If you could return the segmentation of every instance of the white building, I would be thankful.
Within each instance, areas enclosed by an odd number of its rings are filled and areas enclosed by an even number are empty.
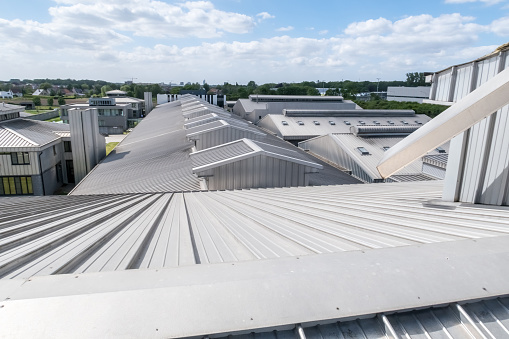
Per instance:
[[[393,87],[389,86],[387,90],[387,100],[390,101],[409,102],[413,102],[422,103],[424,100],[429,98],[431,87],[427,86],[409,87]]]

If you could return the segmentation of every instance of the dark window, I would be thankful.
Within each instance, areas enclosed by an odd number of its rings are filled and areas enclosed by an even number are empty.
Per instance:
[[[400,122],[406,125],[407,124],[409,123],[403,120]]]
[[[288,126],[286,125],[288,125],[287,121],[282,121],[282,125]]]
[[[436,150],[437,151],[440,153],[446,153],[446,150],[441,147],[437,147]]]
[[[386,151],[391,148],[389,146],[385,146],[384,145],[383,150]]]
[[[298,125],[304,125],[304,122],[301,121],[297,121]]]
[[[67,152],[72,152],[72,148],[71,141],[64,141],[64,151]]]
[[[352,124],[348,121],[344,121],[345,125],[350,125]]]
[[[11,155],[11,159],[12,165],[26,165],[30,164],[29,152],[12,152]]]
[[[316,125],[320,125],[320,122],[316,121],[314,121],[312,122]]]
[[[335,125],[337,124],[333,121],[329,121],[329,124],[331,125]]]
[[[359,121],[359,124],[364,125],[365,125],[365,122],[363,121]]]
[[[388,124],[393,125],[394,123],[394,122],[389,120],[388,122],[387,120]]]

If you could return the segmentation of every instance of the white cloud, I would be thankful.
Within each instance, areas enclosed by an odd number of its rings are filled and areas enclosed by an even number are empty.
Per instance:
[[[179,46],[180,41],[156,40],[151,47],[135,46],[134,29],[140,29],[139,35],[149,35],[151,29],[156,36],[167,37],[169,27],[173,27],[172,36],[209,36],[227,31],[221,23],[212,26],[221,28],[203,28],[201,20],[220,20],[229,14],[218,10],[209,2],[190,2],[173,5],[146,0],[111,0],[106,4],[81,0],[56,0],[63,5],[52,8],[53,21],[48,23],[29,21],[0,19],[0,40],[2,44],[2,56],[9,61],[10,68],[1,72],[5,78],[66,77],[122,81],[123,77],[136,76],[142,82],[175,80],[196,81],[205,78],[212,83],[226,81],[245,83],[251,79],[258,82],[281,81],[297,81],[327,77],[331,79],[373,79],[381,76],[386,79],[403,79],[406,72],[439,70],[454,64],[472,60],[492,51],[495,46],[483,46],[478,42],[480,33],[508,35],[509,18],[500,18],[487,25],[476,24],[474,18],[455,14],[437,16],[419,15],[392,21],[382,18],[352,23],[344,30],[344,34],[335,37],[309,38],[283,36],[247,41],[220,41],[191,43],[187,46]],[[240,13],[237,20],[228,21],[228,29],[239,27],[249,29],[255,19],[245,20]],[[259,14],[256,19],[268,16]],[[294,27],[282,27],[288,31]]]
[[[320,35],[325,35],[330,31],[326,30],[322,30],[317,33]]]
[[[175,5],[153,0],[112,0],[107,2],[64,0],[57,0],[60,6],[50,8],[49,12],[53,18],[53,24],[62,27],[79,27],[83,29],[95,28],[110,29],[126,32],[131,32],[139,36],[162,38],[175,37],[191,37],[208,38],[221,36],[224,32],[242,34],[248,32],[254,28],[254,19],[244,14],[226,12],[215,9],[213,4],[209,1],[189,1]]]
[[[290,31],[291,31],[295,28],[292,26],[289,26],[285,27],[281,27],[275,30],[278,31],[283,32]]]
[[[503,17],[492,22],[490,26],[492,32],[500,36],[509,36],[509,17]]]
[[[264,20],[270,19],[274,19],[276,17],[266,12],[262,12],[260,13],[259,13],[255,16],[258,18],[258,22],[260,22]]]

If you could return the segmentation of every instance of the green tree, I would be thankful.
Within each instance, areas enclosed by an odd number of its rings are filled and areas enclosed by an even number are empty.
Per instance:
[[[66,103],[65,99],[63,97],[59,97],[58,100],[58,104],[61,105],[65,105]]]
[[[415,72],[411,73],[413,72],[409,73],[406,73],[406,77],[407,77],[406,81],[406,85],[411,87],[424,86],[425,84],[425,78],[424,73]]]
[[[203,86],[203,87],[207,93],[210,89],[210,88],[209,84],[205,83]]]
[[[50,107],[53,106],[54,101],[53,97],[51,97],[47,99],[47,103],[49,107],[50,105]]]
[[[35,107],[36,106],[41,106],[41,99],[37,96],[35,97],[34,97],[32,101]]]
[[[50,83],[46,82],[42,83],[39,86],[40,89],[47,90],[51,88],[53,86]]]
[[[112,87],[108,85],[105,85],[101,87],[101,93],[100,93],[102,97],[106,96],[106,92],[107,92],[112,90]]]
[[[84,83],[82,84],[80,85],[82,86],[80,86],[83,91],[84,89],[84,91],[89,89],[90,88],[88,84]]]
[[[339,88],[331,88],[327,89],[327,90],[325,94],[325,96],[340,96],[340,92]]]

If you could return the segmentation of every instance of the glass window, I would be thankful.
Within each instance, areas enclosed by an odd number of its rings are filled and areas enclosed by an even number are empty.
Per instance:
[[[358,151],[362,154],[360,155],[370,155],[369,151],[363,147],[357,147]]]
[[[32,182],[31,177],[0,177],[0,195],[24,195],[33,194]]]
[[[11,161],[12,165],[26,165],[30,164],[29,152],[12,152],[11,155]]]
[[[72,148],[71,141],[64,141],[64,151],[67,152],[72,152]]]

